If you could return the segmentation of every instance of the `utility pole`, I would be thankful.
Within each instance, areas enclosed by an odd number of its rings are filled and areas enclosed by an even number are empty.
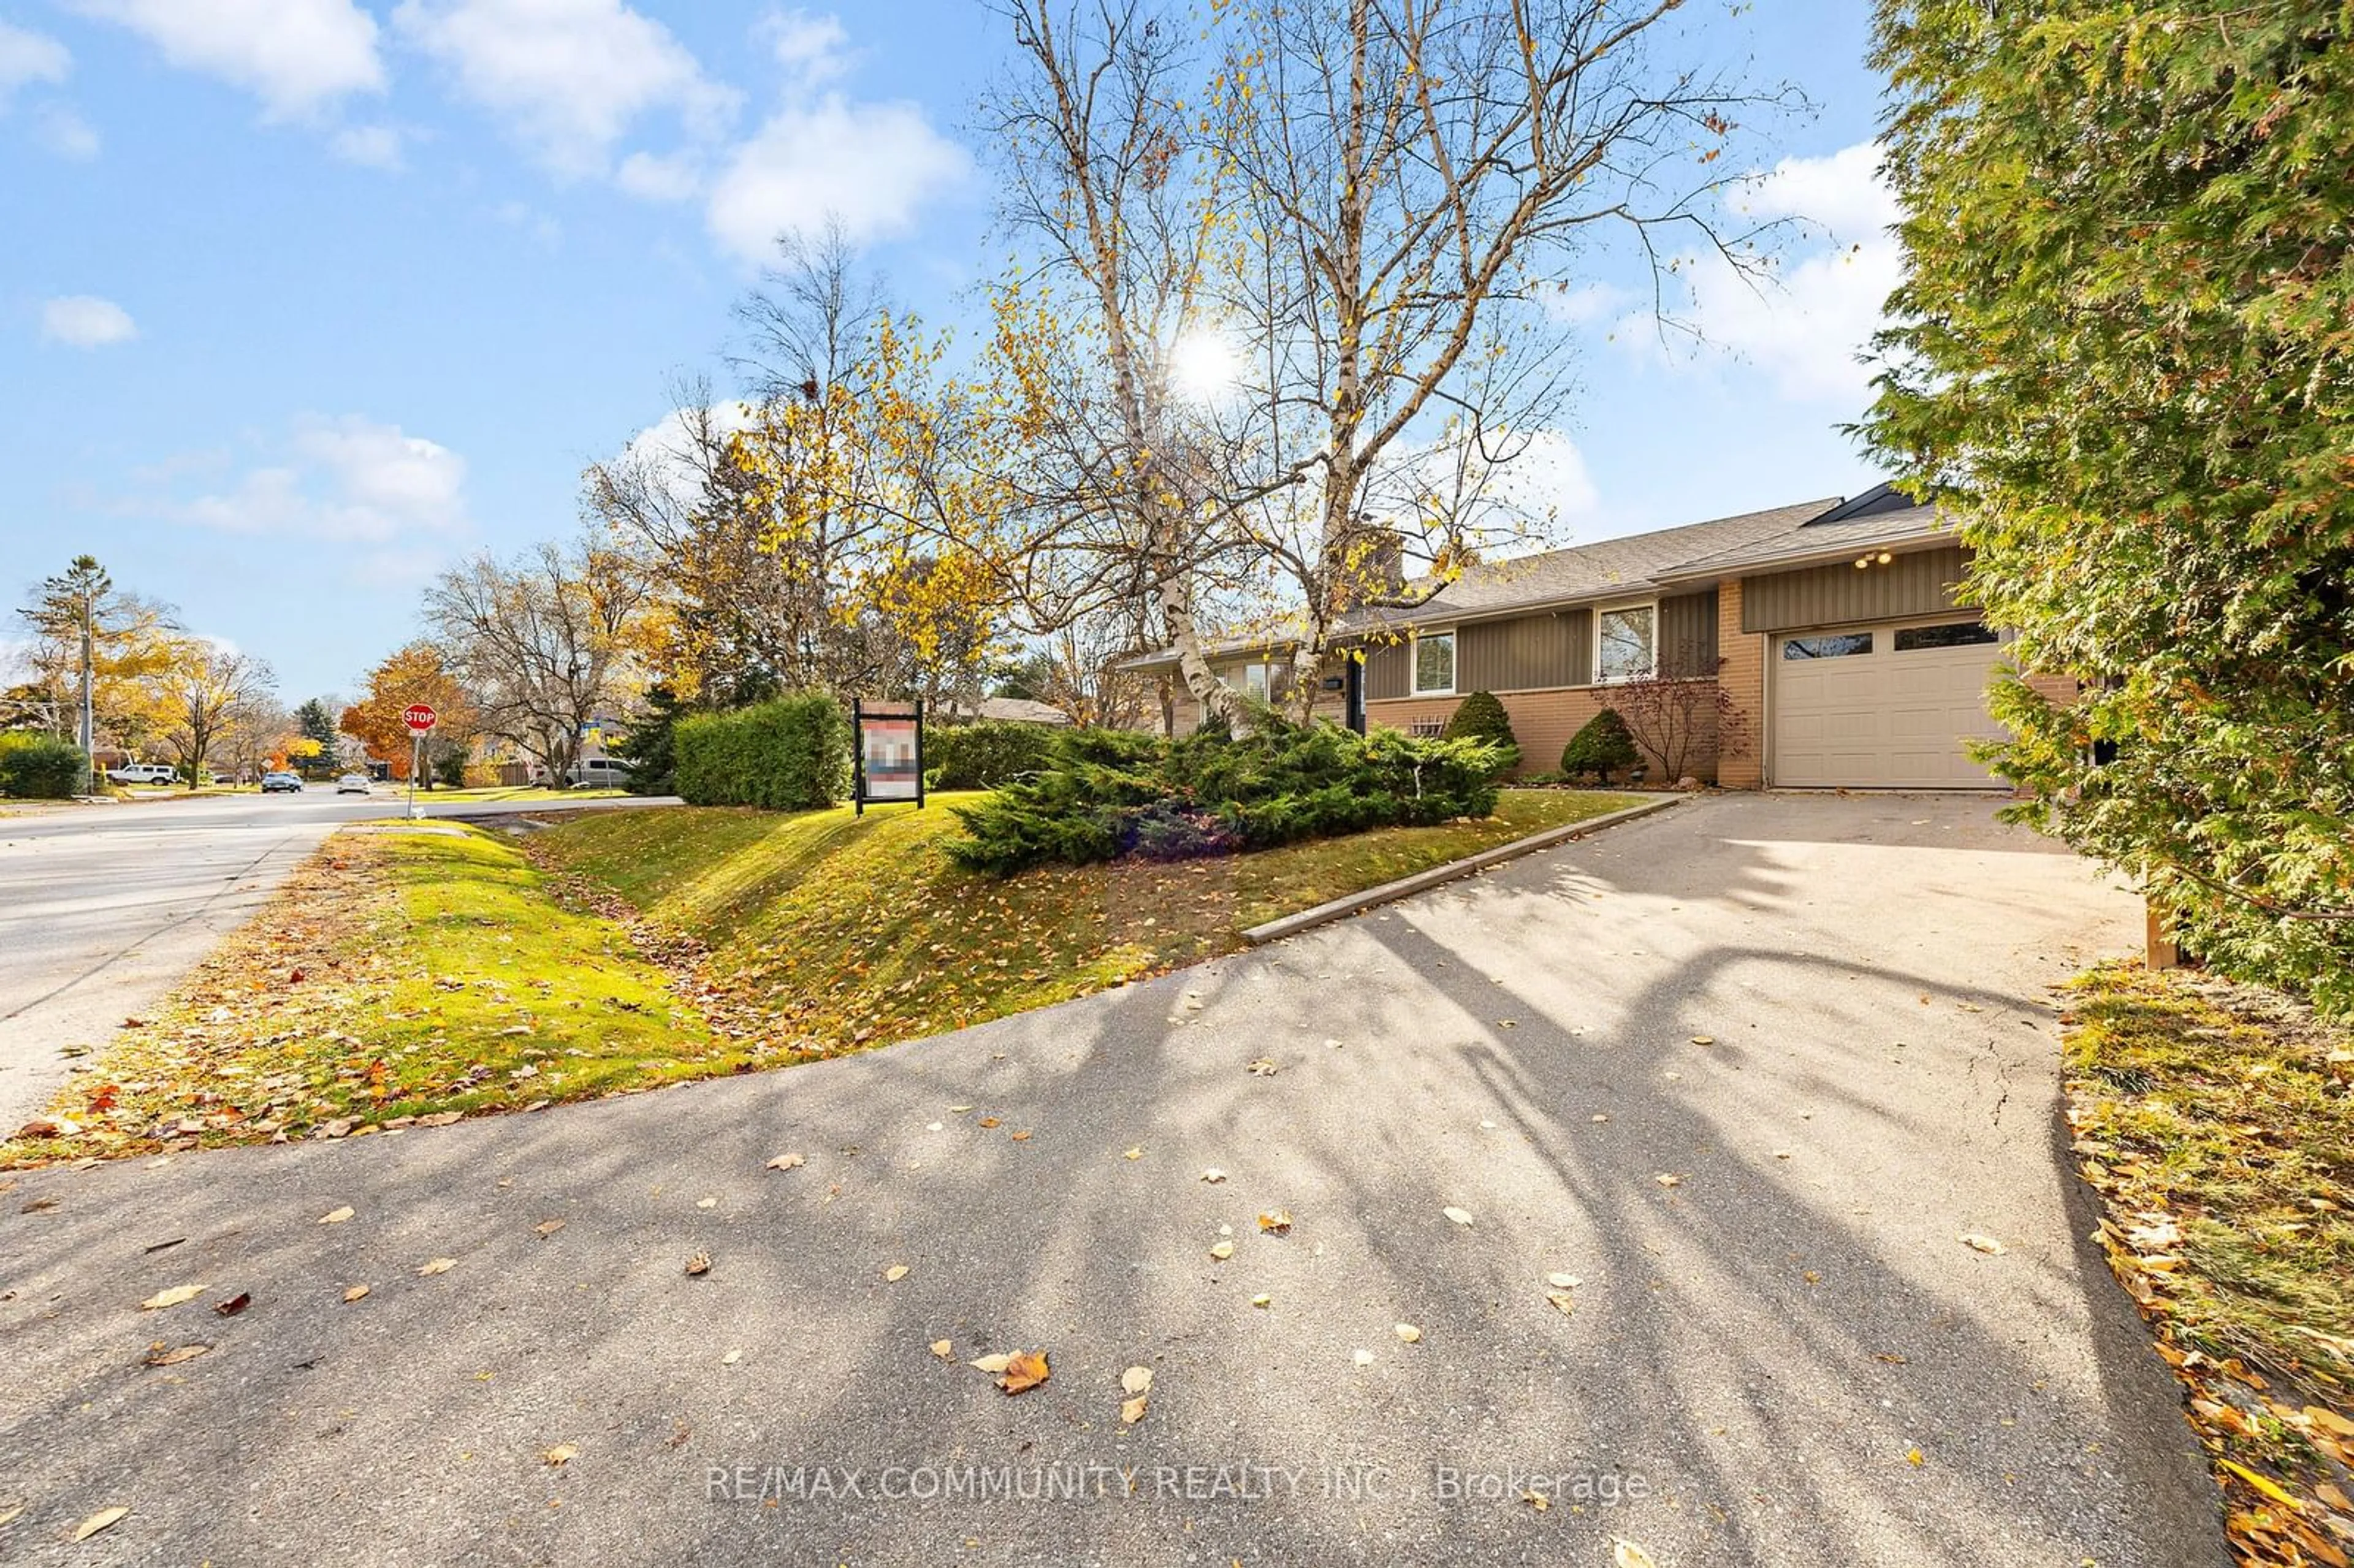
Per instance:
[[[80,654],[80,726],[81,746],[86,760],[85,789],[95,792],[98,769],[95,760],[92,652],[94,609],[94,584],[86,582],[82,598]]]

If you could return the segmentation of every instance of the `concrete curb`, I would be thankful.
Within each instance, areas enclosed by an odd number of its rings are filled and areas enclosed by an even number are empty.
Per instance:
[[[1543,848],[1667,809],[1689,798],[1680,793],[1550,829],[1409,876],[1360,891],[1246,930],[1242,938],[1251,946],[1262,945],[1410,895]]]

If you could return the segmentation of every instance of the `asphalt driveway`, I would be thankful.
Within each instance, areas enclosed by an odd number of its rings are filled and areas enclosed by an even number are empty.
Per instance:
[[[2224,1561],[2213,1501],[2166,1372],[2088,1244],[2091,1216],[2065,1169],[2049,983],[2134,939],[2137,906],[2072,857],[1995,822],[1982,800],[1729,798],[1701,800],[1253,955],[945,1038],[790,1071],[429,1131],[25,1176],[0,1199],[0,1518],[7,1562],[1606,1563],[1622,1538],[1664,1568],[1723,1564],[2188,1565]],[[970,1359],[1044,1347],[1052,1379],[1009,1398]],[[1155,1372],[1142,1419],[1122,1423],[1123,1369]],[[131,1511],[78,1547],[76,1525],[115,1506]],[[195,1343],[209,1352],[161,1369],[143,1356]],[[201,1287],[184,1306],[139,1308],[178,1286]]]

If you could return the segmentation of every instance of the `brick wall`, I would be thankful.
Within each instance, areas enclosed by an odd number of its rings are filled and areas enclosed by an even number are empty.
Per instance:
[[[1753,789],[1763,788],[1766,743],[1765,713],[1765,636],[1742,632],[1743,591],[1740,580],[1728,580],[1720,585],[1718,596],[1720,683],[1745,720],[1746,741],[1738,751],[1719,758],[1717,764],[1718,783],[1726,788]]]
[[[1583,686],[1496,694],[1510,717],[1522,758],[1515,775],[1556,771],[1567,742],[1606,705],[1609,687]],[[1446,722],[1462,699],[1449,696],[1368,703],[1368,723],[1411,732],[1416,721]],[[1695,744],[1687,768],[1705,779],[1715,769],[1712,735]],[[1662,765],[1657,757],[1648,758],[1654,782],[1661,782]]]

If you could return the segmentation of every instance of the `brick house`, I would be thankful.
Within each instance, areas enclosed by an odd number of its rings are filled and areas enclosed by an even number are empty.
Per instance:
[[[1411,610],[1367,610],[1349,619],[1334,645],[1354,654],[1319,694],[1317,712],[1342,722],[1434,733],[1469,692],[1492,691],[1509,710],[1528,772],[1553,768],[1566,742],[1627,680],[1655,675],[1719,683],[1744,719],[1745,743],[1719,756],[1712,720],[1691,769],[1731,788],[2000,788],[1964,750],[1967,741],[2000,734],[1986,711],[1983,693],[2009,640],[1956,599],[1968,555],[1934,512],[1884,485],[1852,498],[1834,497],[1478,566]],[[1278,635],[1214,648],[1212,665],[1238,688],[1279,694],[1287,648]],[[1166,652],[1135,662],[1149,673],[1174,670]]]

